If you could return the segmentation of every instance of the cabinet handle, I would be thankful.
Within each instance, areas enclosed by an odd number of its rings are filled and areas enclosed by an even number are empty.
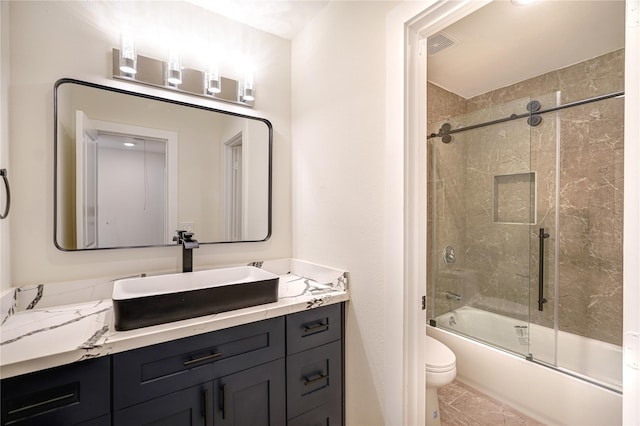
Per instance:
[[[326,324],[321,322],[313,325],[305,325],[304,327],[304,331],[305,333],[328,330],[329,326],[328,321]]]
[[[208,389],[204,389],[203,392],[203,400],[204,408],[203,412],[204,420],[204,424],[206,425],[210,424],[208,419],[210,418],[209,405],[208,400],[209,402],[209,393]]]
[[[226,409],[226,384],[223,384],[221,390],[221,397],[220,406],[222,413],[222,417],[223,421],[225,419]]]
[[[40,407],[46,405],[61,401],[67,399],[72,398],[76,395],[74,393],[70,393],[57,397],[51,398],[47,400],[39,402],[25,406],[12,410],[8,411],[7,415],[12,415],[18,413],[22,411],[28,410]]]
[[[321,380],[327,379],[329,378],[329,374],[323,374],[321,373],[320,375],[311,379],[309,377],[305,377],[304,380],[304,386],[314,383]]]
[[[198,358],[187,361],[186,361],[182,364],[186,367],[194,364],[203,362],[211,360],[219,357],[222,356],[222,352],[217,352],[212,354]]]

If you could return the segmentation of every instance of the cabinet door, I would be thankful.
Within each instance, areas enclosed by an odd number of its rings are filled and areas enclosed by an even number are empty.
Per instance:
[[[81,423],[75,426],[111,426],[111,418],[110,414],[97,418],[84,422]]]
[[[122,410],[116,411],[113,416],[113,426],[209,426],[213,426],[212,409],[212,391],[211,382],[169,394]]]
[[[246,426],[280,426],[285,424],[285,359],[281,359],[220,378],[214,381],[214,425],[219,426],[225,425]]]
[[[288,421],[287,426],[342,426],[342,413],[340,407],[335,404],[325,404]]]
[[[208,381],[251,367],[284,357],[284,318],[280,317],[267,320],[180,339],[113,355],[113,405],[115,410],[121,409]]]
[[[2,397],[2,425],[46,426],[75,425],[108,414],[110,409],[110,361],[108,356],[27,374],[2,380],[0,393]]]

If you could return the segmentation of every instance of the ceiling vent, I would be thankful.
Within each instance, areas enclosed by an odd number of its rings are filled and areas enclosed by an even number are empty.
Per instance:
[[[427,38],[427,52],[429,56],[434,55],[451,46],[452,46],[458,42],[455,39],[448,35],[442,32],[441,32]]]

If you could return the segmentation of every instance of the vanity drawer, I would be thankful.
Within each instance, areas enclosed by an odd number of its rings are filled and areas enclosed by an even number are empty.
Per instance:
[[[335,410],[341,411],[342,397],[342,341],[336,341],[331,343],[321,346],[287,357],[287,417],[291,419],[320,406],[325,404]]]
[[[2,425],[57,425],[102,424],[93,419],[106,415],[107,421],[110,408],[110,369],[109,356],[76,363],[2,380],[1,384],[2,406]]]
[[[267,320],[159,344],[113,355],[113,393],[114,409],[119,409],[166,394],[197,385],[205,381],[284,357],[284,316]]]
[[[341,306],[343,305],[338,303],[293,314],[287,316],[287,354],[294,354],[316,346],[322,345],[342,338]]]

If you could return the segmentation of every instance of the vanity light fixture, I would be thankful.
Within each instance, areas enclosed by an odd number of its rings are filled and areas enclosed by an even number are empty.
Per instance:
[[[242,85],[243,86],[242,95],[242,99],[245,101],[255,101],[254,73],[252,69],[248,69],[245,73],[245,78]]]
[[[247,107],[254,108],[255,94],[253,71],[245,72],[244,80],[224,77],[220,74],[218,63],[212,61],[204,71],[183,66],[179,52],[171,48],[165,61],[137,54],[134,49],[124,48],[131,52],[128,63],[134,63],[136,73],[121,68],[122,44],[119,48],[112,49],[112,74],[114,78],[145,85],[231,103]]]
[[[122,33],[120,39],[119,69],[126,74],[135,75],[137,71],[137,57],[135,49],[135,43],[133,38],[130,34],[126,33]]]
[[[205,74],[205,84],[206,92],[210,94],[215,94],[220,93],[222,89],[221,84],[218,63],[213,63],[208,66],[208,70]]]
[[[182,84],[182,74],[181,59],[179,53],[174,49],[170,49],[166,66],[167,73],[166,78],[168,84],[176,86]]]

